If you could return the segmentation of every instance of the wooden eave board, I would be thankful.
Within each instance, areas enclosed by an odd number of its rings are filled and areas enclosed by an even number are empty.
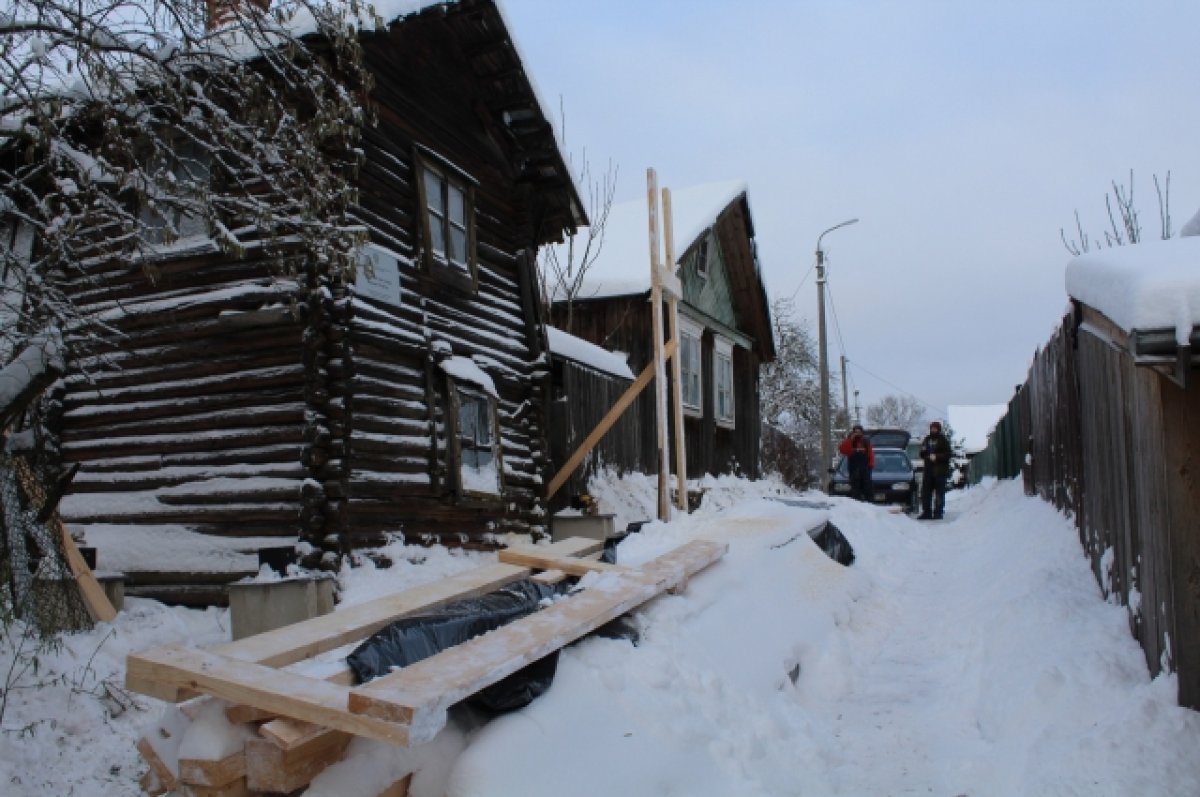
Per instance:
[[[694,541],[650,562],[642,570],[620,575],[620,588],[604,587],[583,590],[539,611],[350,691],[349,709],[353,712],[409,724],[411,743],[431,740],[446,722],[446,708],[579,638],[667,590],[723,556],[728,546],[705,541]]]
[[[233,702],[246,704],[319,725],[403,746],[409,743],[408,729],[402,725],[366,716],[360,716],[347,712],[347,687],[193,648],[168,646],[139,653],[128,658],[127,673],[141,682],[154,682],[179,689],[199,691]]]

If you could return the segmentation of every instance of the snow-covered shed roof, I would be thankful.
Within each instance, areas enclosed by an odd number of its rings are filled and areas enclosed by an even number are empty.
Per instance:
[[[604,298],[642,293],[650,289],[650,255],[647,199],[641,198],[613,205],[607,218],[600,253],[588,271],[577,299]],[[744,181],[727,181],[700,185],[671,192],[674,251],[677,263],[696,239],[716,222],[720,214],[732,203],[748,192]],[[566,262],[566,253],[562,249],[559,262]]]
[[[550,351],[553,355],[569,359],[607,374],[632,380],[634,375],[628,364],[625,356],[608,350],[554,327],[547,327]]]
[[[1178,345],[1187,345],[1192,334],[1192,328],[1200,323],[1200,237],[1185,237],[1171,240],[1145,242],[1083,254],[1071,260],[1066,269],[1066,290],[1071,297],[1099,311],[1128,334],[1138,331],[1172,330]]]
[[[1008,409],[1008,404],[993,404],[991,405],[952,405],[947,407],[947,422],[956,441],[962,439],[964,453],[968,455],[977,453],[987,447],[989,436]]]

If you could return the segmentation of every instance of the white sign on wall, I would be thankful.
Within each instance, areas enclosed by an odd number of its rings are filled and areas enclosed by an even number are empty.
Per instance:
[[[368,243],[359,250],[356,280],[356,291],[359,296],[398,307],[401,305],[399,267],[398,258],[386,249],[375,244]]]

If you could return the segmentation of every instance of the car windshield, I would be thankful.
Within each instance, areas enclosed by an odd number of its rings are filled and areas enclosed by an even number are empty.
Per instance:
[[[907,457],[903,452],[897,451],[876,451],[875,470],[883,470],[891,472],[908,470],[911,466]]]

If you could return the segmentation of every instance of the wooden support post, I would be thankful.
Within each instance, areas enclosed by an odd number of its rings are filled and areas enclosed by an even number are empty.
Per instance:
[[[682,398],[681,357],[673,357],[671,361],[671,383],[674,387],[672,406],[676,479],[676,507],[683,512],[687,512],[685,431]],[[664,188],[662,192],[663,224],[665,247],[665,267],[674,277],[675,261],[671,197],[669,189]],[[681,297],[681,286],[677,277],[673,282],[673,286],[667,289],[668,318],[670,340],[677,345],[680,339],[679,331],[678,302]]]
[[[669,458],[667,434],[667,405],[664,352],[664,332],[661,277],[659,262],[659,225],[658,210],[659,200],[656,174],[653,168],[648,168],[647,173],[648,222],[651,277],[651,306],[656,399],[656,445],[658,464],[658,518],[663,521],[670,521],[669,488]]]

